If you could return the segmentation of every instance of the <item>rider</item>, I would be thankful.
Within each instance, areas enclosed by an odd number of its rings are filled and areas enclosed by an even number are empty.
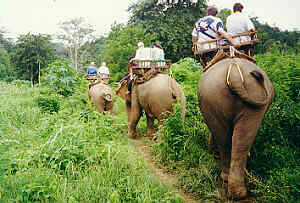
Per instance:
[[[151,52],[152,59],[157,60],[162,60],[166,59],[164,57],[164,51],[162,46],[157,42],[155,42],[152,47],[152,54]],[[156,61],[155,66],[161,67],[162,66],[164,66],[164,62],[157,62]]]
[[[242,14],[243,6],[241,3],[235,3],[233,7],[233,14],[227,17],[226,22],[226,26],[228,33],[232,35],[237,34],[248,32],[255,32],[255,28],[251,20],[246,16]],[[252,39],[248,36],[243,36],[234,38],[232,39],[237,43],[250,41]],[[249,47],[245,47],[244,50],[247,53],[250,47],[248,46]]]
[[[102,62],[102,64],[100,68],[99,66],[98,73],[102,78],[109,78],[110,77],[110,73],[108,67],[107,67],[105,62]]]
[[[218,37],[222,37],[229,41],[229,43],[235,46],[237,46],[230,36],[225,32],[223,24],[220,18],[216,17],[218,11],[216,7],[208,7],[206,16],[199,19],[195,24],[194,28],[192,32],[192,41],[193,43],[216,39]],[[201,58],[201,63],[205,68],[207,60],[209,60],[213,58],[216,52],[208,52],[202,55]],[[200,44],[202,45],[197,45],[197,49],[200,50],[212,48],[217,48],[216,42],[211,42],[213,43]]]
[[[86,74],[97,74],[97,70],[96,63],[95,62],[91,62],[87,69]]]

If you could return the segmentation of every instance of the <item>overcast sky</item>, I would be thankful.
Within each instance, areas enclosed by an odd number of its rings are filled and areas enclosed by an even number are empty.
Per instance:
[[[20,34],[25,34],[29,32],[47,34],[56,34],[59,30],[58,23],[75,18],[84,17],[89,24],[93,25],[97,34],[104,34],[109,32],[111,26],[114,22],[121,23],[126,23],[130,15],[126,10],[131,4],[136,2],[139,0],[1,0],[0,7],[0,28],[3,27],[7,29],[10,33],[10,35],[15,37]],[[275,24],[283,30],[296,28],[300,31],[300,0],[239,0],[244,6],[244,12],[248,15],[259,17],[259,22],[267,22],[271,25]],[[210,0],[208,5],[216,5],[219,9],[224,8],[228,8],[232,9],[232,5],[239,1],[231,0]]]

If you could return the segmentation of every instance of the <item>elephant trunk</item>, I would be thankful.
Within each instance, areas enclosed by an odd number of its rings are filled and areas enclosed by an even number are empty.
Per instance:
[[[184,93],[180,86],[174,81],[176,80],[172,80],[171,86],[172,90],[172,94],[174,98],[175,97],[177,101],[179,100],[182,107],[181,113],[181,117],[183,121],[185,119],[186,103],[186,99],[184,95]]]
[[[230,89],[234,92],[244,101],[252,105],[257,106],[264,106],[268,103],[269,103],[270,98],[270,94],[267,89],[266,86],[263,74],[260,72],[256,70],[251,71],[250,74],[251,80],[246,82],[251,83],[251,86],[255,86],[255,88],[250,90],[251,89],[247,89],[247,87],[244,75],[240,67],[237,63],[231,63],[227,71],[227,83]]]

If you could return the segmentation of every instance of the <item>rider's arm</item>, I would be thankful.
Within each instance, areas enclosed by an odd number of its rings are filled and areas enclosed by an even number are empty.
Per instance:
[[[237,48],[240,46],[238,43],[235,43],[230,35],[224,31],[219,31],[218,34],[225,39],[229,41],[228,42],[232,45]]]
[[[192,42],[194,43],[198,41],[198,37],[196,36],[192,36]]]

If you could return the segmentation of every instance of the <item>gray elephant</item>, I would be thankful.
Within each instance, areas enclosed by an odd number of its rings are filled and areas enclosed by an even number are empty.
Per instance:
[[[150,136],[155,132],[154,127],[154,120],[157,119],[161,125],[161,123],[173,110],[173,105],[176,101],[180,101],[182,108],[182,118],[184,118],[185,108],[185,102],[186,102],[184,94],[181,88],[177,82],[166,74],[159,73],[154,77],[147,81],[141,84],[137,84],[133,86],[131,92],[128,91],[127,85],[128,81],[126,77],[120,81],[118,89],[116,90],[116,94],[124,100],[125,100],[127,115],[128,126],[132,137],[135,138],[136,136],[136,127],[139,120],[142,114],[142,110],[144,110],[147,118],[147,135]]]
[[[105,111],[107,111],[113,114],[113,92],[110,86],[105,83],[101,81],[99,82],[95,82],[94,84],[92,83],[89,87],[88,96],[89,98],[96,107],[97,112],[102,113]]]
[[[203,73],[198,89],[198,99],[200,110],[211,133],[213,143],[217,145],[220,154],[222,167],[221,177],[224,181],[228,181],[228,196],[235,199],[244,198],[247,194],[247,189],[245,183],[245,171],[248,154],[256,136],[257,131],[266,111],[267,111],[273,100],[274,94],[274,89],[266,73],[253,63],[245,59],[239,58],[228,58],[218,62]]]

